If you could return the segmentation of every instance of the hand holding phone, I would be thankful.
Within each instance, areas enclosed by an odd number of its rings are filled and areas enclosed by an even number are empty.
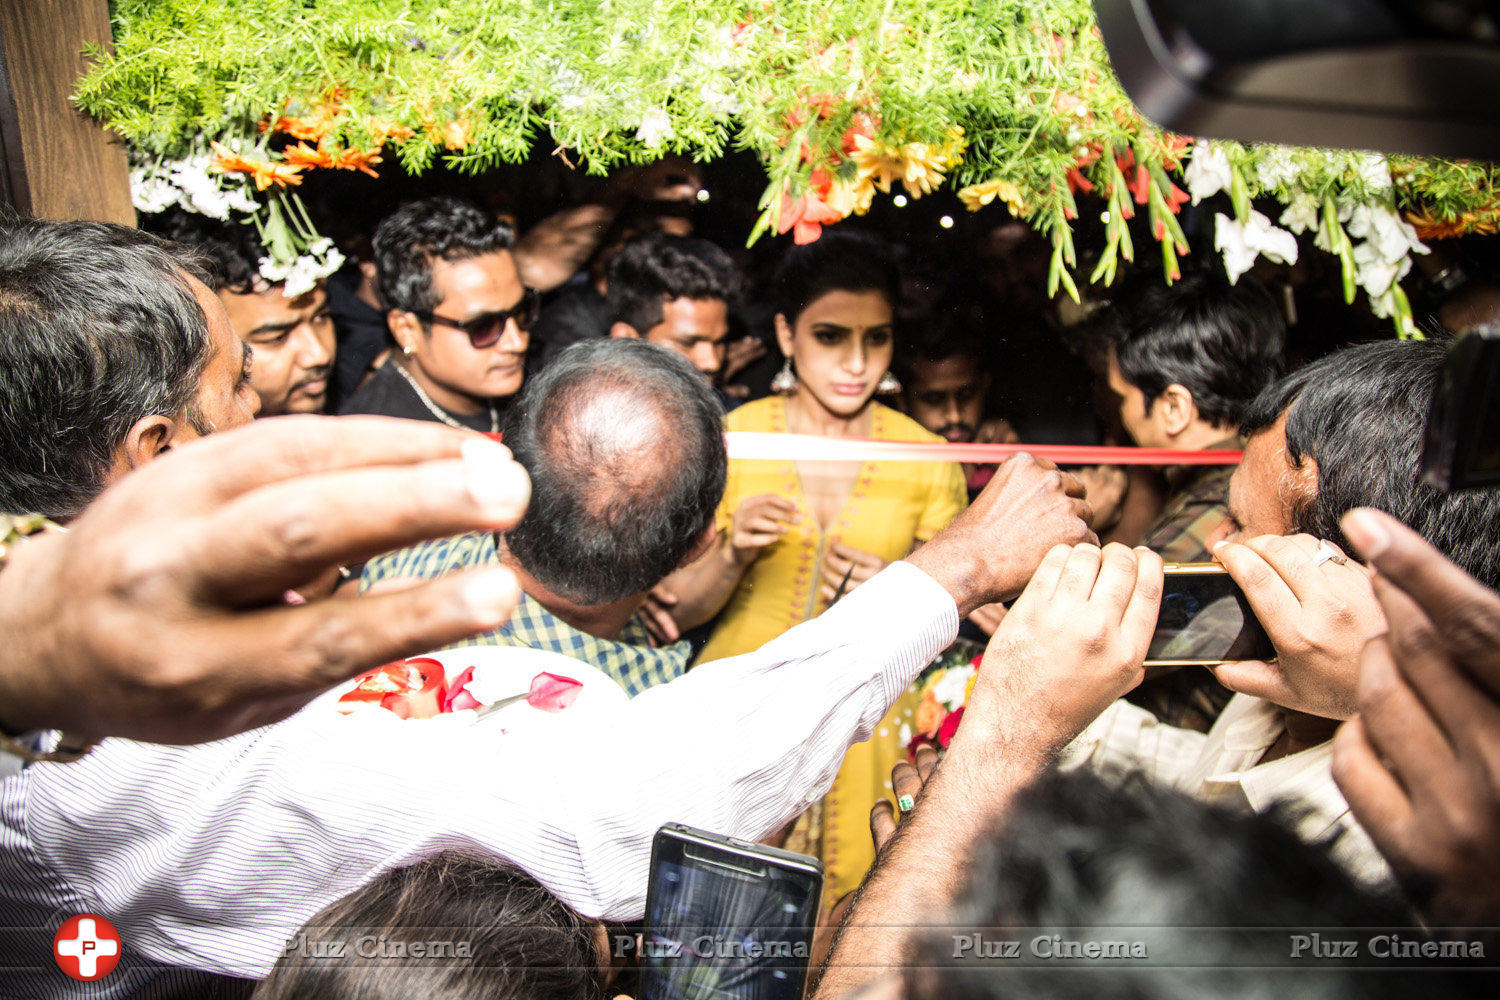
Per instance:
[[[1222,543],[1214,552],[1241,589],[1274,648],[1275,658],[1224,663],[1212,668],[1221,683],[1232,690],[1265,699],[1286,708],[1332,719],[1346,720],[1355,713],[1359,658],[1365,643],[1385,628],[1385,618],[1374,596],[1370,571],[1352,560],[1316,560],[1321,541],[1306,534],[1290,536],[1262,536],[1243,543]]]

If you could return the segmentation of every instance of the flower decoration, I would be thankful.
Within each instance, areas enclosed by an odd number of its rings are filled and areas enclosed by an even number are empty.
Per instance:
[[[594,170],[655,159],[667,148],[707,160],[736,147],[760,157],[768,177],[752,239],[771,230],[804,242],[898,188],[917,198],[950,183],[972,212],[1004,206],[1051,241],[1048,292],[1079,296],[1080,281],[1111,284],[1145,238],[1158,243],[1163,277],[1173,280],[1190,246],[1178,219],[1184,203],[1212,200],[1219,254],[1236,277],[1257,258],[1291,260],[1287,237],[1313,233],[1317,246],[1338,258],[1346,300],[1362,294],[1405,335],[1416,332],[1400,283],[1425,241],[1500,229],[1500,166],[1355,152],[1251,145],[1173,135],[1149,123],[1130,105],[1111,70],[1090,0],[861,0],[736,4],[721,0],[553,0],[544,19],[526,5],[404,0],[397,16],[385,0],[349,0],[336,4],[204,4],[199,0],[112,0],[113,50],[98,53],[75,89],[77,104],[123,137],[133,150],[132,196],[144,212],[175,204],[219,218],[248,216],[280,242],[272,265],[286,269],[316,241],[289,196],[309,170],[378,171],[392,159],[417,174],[439,162],[471,173],[526,160],[540,141]],[[1084,212],[1103,221],[1102,244],[1080,254],[1073,226]],[[1084,255],[1098,262],[1087,276],[1076,272]]]

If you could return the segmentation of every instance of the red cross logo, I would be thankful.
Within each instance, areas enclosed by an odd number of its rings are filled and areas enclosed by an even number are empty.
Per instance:
[[[98,980],[112,972],[119,961],[121,950],[121,942],[118,932],[108,920],[93,914],[79,914],[70,918],[59,927],[54,938],[54,955],[60,969],[71,978],[83,981]]]

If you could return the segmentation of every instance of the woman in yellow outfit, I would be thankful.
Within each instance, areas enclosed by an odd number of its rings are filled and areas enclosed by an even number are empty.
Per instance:
[[[839,593],[846,593],[941,530],[967,503],[960,466],[933,462],[811,462],[731,459],[725,496],[718,513],[720,543],[706,558],[668,581],[665,588],[677,598],[671,613],[686,628],[723,613],[698,664],[748,652],[823,611]],[[900,391],[889,371],[894,348],[894,309],[899,290],[896,266],[881,243],[848,234],[826,234],[816,243],[791,250],[778,273],[776,331],[786,364],[772,386],[779,395],[740,406],[727,417],[727,429],[897,441],[942,442],[912,420],[874,401],[874,394]],[[902,735],[916,703],[908,692],[878,726],[872,739],[850,750],[829,794],[798,823],[786,847],[819,855],[827,867],[826,907],[857,886],[873,859],[867,816],[876,799],[889,794],[890,769],[904,754]]]

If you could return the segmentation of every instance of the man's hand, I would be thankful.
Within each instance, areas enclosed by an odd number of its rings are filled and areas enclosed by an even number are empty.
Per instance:
[[[892,791],[898,802],[904,798],[909,798],[913,804],[921,797],[922,792],[938,763],[939,753],[930,745],[924,744],[917,749],[915,756],[915,765],[907,761],[900,761],[894,767],[891,774]],[[872,838],[877,855],[883,851],[894,835],[904,815],[912,806],[900,813],[888,798],[880,798],[872,809],[869,819]]]
[[[1275,662],[1245,661],[1224,663],[1212,669],[1221,683],[1232,690],[1261,698],[1282,707],[1330,719],[1347,719],[1354,714],[1360,654],[1366,642],[1384,628],[1384,617],[1376,601],[1368,571],[1352,562],[1343,565],[1331,560],[1318,565],[1312,561],[1321,543],[1310,535],[1257,537],[1243,544],[1220,543],[1214,553],[1241,588],[1277,653]]]
[[[669,610],[680,602],[678,596],[662,583],[651,590],[639,611],[644,627],[656,646],[668,645],[679,640],[682,632]]]
[[[1083,499],[1083,484],[1049,462],[1020,453],[1003,463],[977,499],[931,540],[906,559],[930,575],[954,597],[962,619],[981,606],[1010,598],[1021,591],[1051,547],[1098,540],[1089,528],[1093,508]]]
[[[968,620],[987,635],[992,636],[1003,621],[1007,613],[1006,607],[999,603],[995,603],[981,606],[968,616]]]
[[[737,339],[728,343],[721,378],[722,382],[729,383],[748,367],[767,353],[766,344],[761,338],[752,334]]]
[[[837,597],[845,596],[885,568],[887,562],[880,557],[843,543],[835,543],[829,547],[824,559],[820,595],[825,602],[832,602]]]
[[[991,728],[1006,731],[1010,753],[1018,751],[1017,729],[1035,730],[1026,743],[1038,756],[1049,756],[1074,738],[1108,706],[1143,680],[1143,662],[1158,616],[1163,586],[1162,560],[1154,553],[1113,543],[1101,549],[1094,545],[1058,546],[1051,550],[992,638],[949,754],[967,752],[974,737],[987,745]]]
[[[793,502],[777,494],[761,494],[743,500],[733,515],[729,541],[729,551],[732,561],[741,566],[750,565],[763,549],[777,542],[785,533],[789,524],[797,522],[798,514]]]
[[[1368,509],[1346,513],[1342,523],[1345,534],[1378,572],[1374,590],[1388,621],[1388,634],[1371,639],[1363,653],[1357,717],[1341,728],[1334,747],[1333,773],[1355,815],[1432,922],[1463,927],[1500,926],[1500,596],[1474,580],[1408,528],[1386,515]]]
[[[530,480],[503,447],[476,435],[430,423],[380,418],[281,417],[191,443],[132,474],[104,493],[65,533],[17,548],[0,580],[0,720],[8,729],[59,728],[89,736],[115,735],[174,744],[210,740],[279,720],[328,687],[375,665],[447,644],[504,623],[520,596],[509,570],[490,568],[449,576],[395,592],[287,606],[283,593],[337,566],[429,538],[513,526],[527,507]]]

